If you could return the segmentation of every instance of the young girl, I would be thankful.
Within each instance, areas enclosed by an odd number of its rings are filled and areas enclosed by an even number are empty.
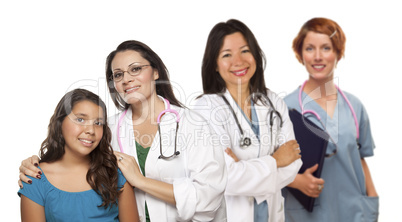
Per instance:
[[[84,89],[76,89],[69,92],[62,98],[57,106],[48,126],[48,135],[42,144],[40,151],[41,160],[39,166],[43,173],[38,179],[31,178],[18,193],[21,197],[21,221],[138,221],[138,215],[134,191],[118,169],[117,162],[110,145],[111,133],[107,125],[107,119],[106,106],[98,96]]]
[[[130,40],[122,43],[107,56],[106,73],[106,79],[112,99],[116,107],[122,112],[110,118],[108,123],[113,134],[112,145],[115,150],[115,154],[119,160],[118,165],[129,183],[135,188],[139,217],[141,221],[165,222],[186,221],[226,221],[226,214],[225,201],[223,195],[227,178],[223,151],[210,141],[212,131],[201,116],[183,107],[174,95],[167,68],[160,57],[147,45],[138,41]],[[23,173],[36,176],[39,170],[31,164],[32,159],[36,164],[37,156],[24,160],[20,169],[22,180],[27,181]]]

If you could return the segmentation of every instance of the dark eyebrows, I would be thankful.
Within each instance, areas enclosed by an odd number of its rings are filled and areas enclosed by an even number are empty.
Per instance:
[[[84,113],[73,113],[73,115],[75,115],[77,117],[88,117],[88,115]]]
[[[142,63],[139,62],[134,62],[130,64],[129,63],[128,68],[137,63],[140,64]],[[122,69],[118,68],[114,69],[112,70],[114,71],[124,71]]]
[[[218,53],[228,52],[232,51],[230,49],[226,49],[221,51]],[[240,49],[242,49],[246,47],[250,47],[249,46],[248,44],[245,45],[240,47]]]
[[[72,115],[75,115],[73,116],[79,117],[88,118],[88,115],[84,113],[77,113]],[[97,120],[100,121],[98,120],[104,121],[104,118],[102,117],[97,118],[95,119]]]
[[[232,51],[230,49],[226,49],[221,51],[218,53],[228,52]]]
[[[127,66],[130,67],[136,64],[140,65],[142,63],[138,62],[134,62],[129,65]]]

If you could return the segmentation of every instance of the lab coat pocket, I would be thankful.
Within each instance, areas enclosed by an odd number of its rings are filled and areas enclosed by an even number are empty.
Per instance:
[[[176,178],[180,178],[185,176],[186,174],[184,158],[183,157],[181,153],[180,155],[171,159],[166,160],[164,159],[158,159],[156,165],[158,176],[164,182],[172,184],[175,177]]]
[[[378,221],[379,209],[379,197],[377,197],[363,196],[362,198],[363,206],[362,204],[364,214],[362,215],[364,216],[363,221],[371,222],[375,222]]]

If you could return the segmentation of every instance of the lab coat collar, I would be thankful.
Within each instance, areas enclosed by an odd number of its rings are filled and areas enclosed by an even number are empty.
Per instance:
[[[253,142],[258,140],[258,144],[252,144],[254,145],[258,145],[260,148],[258,156],[263,155],[270,154],[274,152],[273,147],[266,145],[260,146],[263,144],[267,144],[268,140],[266,136],[270,133],[270,128],[268,122],[268,112],[273,108],[268,105],[263,104],[260,100],[253,104],[256,111],[258,119],[258,122],[260,130],[260,140],[257,139],[250,125],[245,118],[240,109],[235,103],[236,103],[227,88],[223,95],[228,99],[229,103],[232,107],[235,112],[240,124],[245,132],[245,136],[253,137]],[[267,96],[272,100],[273,105],[277,104],[269,95],[269,91]],[[280,107],[274,107],[278,110]]]
[[[126,116],[124,117],[125,119],[125,121],[129,121],[132,122],[132,106],[129,106],[129,108],[127,110]],[[163,101],[165,108],[166,110],[167,108],[167,104],[164,97],[157,95],[157,98],[161,100],[162,101]]]
[[[228,90],[226,89],[225,93],[221,95],[224,96],[225,96],[236,115],[235,118],[237,118],[244,132],[244,135],[247,137],[251,138],[253,146],[258,144],[259,147],[259,142],[247,119],[246,118],[242,113],[243,112],[237,104],[235,100],[233,98]],[[260,121],[260,116],[258,110],[257,112],[257,116],[259,121]],[[224,104],[226,107],[226,103],[221,103]],[[237,125],[234,127],[238,127]],[[261,129],[260,127],[260,131],[261,133]],[[232,115],[231,112],[230,115]]]

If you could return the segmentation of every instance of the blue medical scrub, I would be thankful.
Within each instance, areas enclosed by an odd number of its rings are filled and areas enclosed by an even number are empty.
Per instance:
[[[267,201],[264,201],[259,204],[258,205],[255,199],[254,200],[254,222],[264,222],[268,221],[269,216],[268,209],[268,205]],[[249,119],[238,104],[236,103],[245,118],[251,127],[254,133],[259,140],[260,131],[258,123],[258,117],[255,108],[254,103],[251,99],[251,122]]]
[[[366,192],[365,180],[361,162],[361,158],[372,156],[374,147],[375,147],[371,133],[369,119],[365,109],[360,101],[354,96],[348,93],[344,92],[356,113],[359,126],[360,134],[359,142],[362,148],[358,149],[356,141],[356,128],[351,110],[345,100],[338,91],[337,102],[333,118],[329,117],[325,111],[316,102],[303,92],[302,97],[302,103],[305,110],[313,110],[318,113],[326,127],[328,132],[337,144],[338,148],[336,155],[325,159],[321,177],[325,180],[324,188],[319,196],[315,201],[313,212],[311,213],[305,210],[301,204],[296,200],[292,194],[283,188],[283,193],[285,200],[285,217],[287,222],[296,221],[323,222],[333,222],[346,221],[351,222],[372,221],[376,221],[378,217],[379,200],[378,197],[367,197]],[[301,111],[298,99],[299,88],[284,98],[289,108]],[[316,117],[310,114],[305,114],[306,117],[322,128]],[[327,148],[327,153],[330,154],[336,149],[335,145],[330,141]]]

